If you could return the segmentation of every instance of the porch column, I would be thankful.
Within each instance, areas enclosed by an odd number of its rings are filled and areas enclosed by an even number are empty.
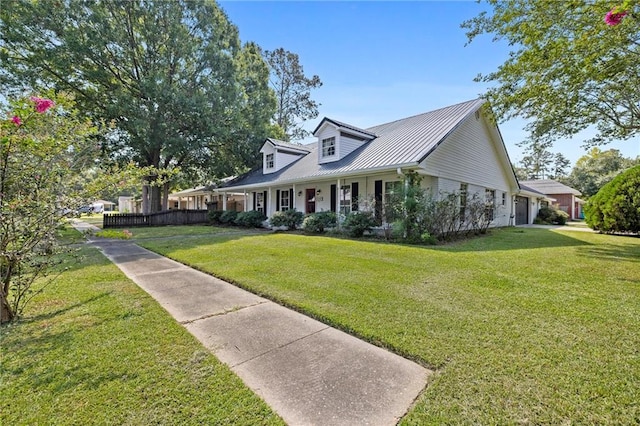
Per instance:
[[[226,211],[227,209],[227,199],[226,192],[223,192],[222,195],[222,203],[223,211]]]
[[[340,199],[341,191],[341,179],[337,179],[337,183],[336,188],[337,193],[335,194],[336,200],[336,204],[335,211],[336,215],[338,215],[340,211],[341,197]],[[339,219],[338,221],[338,227],[339,225]]]
[[[293,186],[292,190],[293,194],[293,200],[291,200],[291,203],[292,209],[296,209],[297,211],[297,204],[296,199],[297,201],[297,196],[296,187],[294,183]]]
[[[247,198],[247,194],[246,190],[244,190],[243,195],[244,195],[243,202],[243,211],[247,212],[247,202],[248,202]]]
[[[265,210],[265,216],[270,217],[271,208],[272,200],[272,189],[270,186],[268,189],[268,196],[266,201]]]

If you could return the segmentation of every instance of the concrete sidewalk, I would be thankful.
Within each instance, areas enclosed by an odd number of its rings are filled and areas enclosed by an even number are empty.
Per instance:
[[[228,365],[253,391],[259,395],[290,425],[394,425],[402,417],[425,386],[430,371],[410,361],[218,279],[146,250],[130,242],[94,239],[92,243],[96,246],[131,279],[154,298],[222,361]]]

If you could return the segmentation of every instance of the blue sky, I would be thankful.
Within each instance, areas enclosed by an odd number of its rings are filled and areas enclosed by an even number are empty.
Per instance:
[[[466,35],[460,24],[465,20],[476,16],[487,7],[474,1],[377,2],[369,1],[347,2],[332,1],[314,2],[220,1],[220,5],[239,29],[242,42],[255,41],[264,49],[271,50],[281,47],[297,54],[307,76],[318,74],[324,85],[312,92],[312,97],[321,104],[318,118],[307,122],[305,128],[312,131],[325,116],[364,128],[476,98],[487,87],[473,81],[475,76],[495,70],[509,56],[507,43],[494,43],[490,36],[481,36],[465,47]],[[522,150],[515,145],[526,138],[523,120],[513,120],[499,125],[512,161],[517,163],[522,157]],[[572,140],[562,140],[555,143],[553,151],[563,153],[573,163],[586,152],[580,145],[591,136],[588,132]],[[640,156],[640,137],[632,140],[610,144],[600,149],[617,148],[627,157]]]

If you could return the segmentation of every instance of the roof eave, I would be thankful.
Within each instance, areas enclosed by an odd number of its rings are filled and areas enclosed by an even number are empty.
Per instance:
[[[353,176],[364,176],[370,174],[375,174],[387,171],[397,171],[398,169],[415,168],[419,168],[420,164],[416,162],[411,162],[395,165],[389,165],[353,171],[343,172],[333,174],[309,176],[309,177],[298,178],[283,180],[275,182],[265,182],[253,184],[226,187],[217,189],[221,192],[225,191],[254,189],[272,186],[282,186],[294,184],[300,184],[312,182],[325,181]]]

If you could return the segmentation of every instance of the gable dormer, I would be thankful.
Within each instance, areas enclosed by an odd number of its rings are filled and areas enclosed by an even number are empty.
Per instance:
[[[276,172],[299,159],[308,154],[311,150],[303,145],[296,145],[275,139],[271,138],[267,138],[260,151],[263,155],[263,173],[268,174]]]
[[[325,117],[317,127],[313,133],[318,139],[318,163],[322,164],[337,161],[345,157],[356,149],[377,137],[374,133],[334,120]]]

